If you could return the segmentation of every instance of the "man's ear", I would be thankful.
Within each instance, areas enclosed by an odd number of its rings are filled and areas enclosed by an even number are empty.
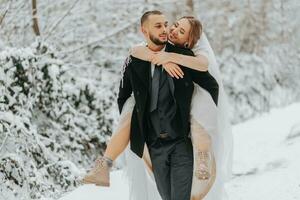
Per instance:
[[[140,30],[143,34],[145,36],[147,36],[147,32],[148,33],[144,26],[142,26],[141,25]]]

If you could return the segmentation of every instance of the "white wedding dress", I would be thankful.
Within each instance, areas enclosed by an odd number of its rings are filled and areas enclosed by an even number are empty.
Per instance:
[[[229,114],[228,113],[228,106],[226,97],[214,54],[208,41],[204,33],[193,51],[200,51],[205,53],[209,60],[209,72],[217,81],[219,85],[219,95],[218,106],[216,106],[209,93],[198,85],[194,83],[194,91],[192,99],[190,115],[200,124],[201,124],[208,134],[211,136],[214,154],[216,162],[216,178],[214,183],[210,190],[205,197],[204,200],[226,200],[227,198],[226,192],[224,186],[227,181],[231,178],[233,145]],[[143,159],[140,158],[131,151],[129,145],[128,145],[125,151],[120,155],[116,161],[117,165],[122,167],[129,184],[129,188],[130,200],[161,200],[161,198],[156,187],[154,176],[147,166]],[[135,104],[134,96],[131,96],[125,103],[120,117],[118,126],[115,128],[119,129],[131,122],[131,113]],[[193,182],[192,193],[197,192],[198,189]]]

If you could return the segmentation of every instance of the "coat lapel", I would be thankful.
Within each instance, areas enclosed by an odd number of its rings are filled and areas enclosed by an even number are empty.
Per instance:
[[[150,77],[149,73],[151,73],[151,64],[149,62],[143,61],[145,62],[141,62],[134,67],[135,74],[140,81],[141,82],[143,83],[145,88],[147,89],[149,88],[149,84],[151,80],[150,81]]]
[[[167,76],[170,88],[171,92],[174,98],[175,85],[174,87],[173,77],[172,79],[172,77],[168,75],[169,76]]]

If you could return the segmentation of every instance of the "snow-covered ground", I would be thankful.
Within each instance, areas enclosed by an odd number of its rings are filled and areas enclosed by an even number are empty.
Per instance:
[[[299,174],[300,164],[300,103],[296,103],[284,108],[270,110],[272,111],[259,117],[237,125],[233,128],[235,143],[233,172],[235,176],[228,186],[228,192],[231,200],[300,200],[300,172]]]
[[[233,168],[234,178],[228,183],[227,188],[229,196],[229,200],[300,200],[300,175],[299,171],[300,167],[300,103],[295,103],[285,108],[273,109],[268,113],[256,118],[237,125],[233,127],[234,141],[234,164]],[[112,173],[111,188],[103,188],[90,185],[82,186],[71,192],[59,200],[121,200],[128,200],[128,188],[125,181],[122,177],[122,171],[116,171]]]
[[[59,200],[128,200],[129,194],[128,187],[125,180],[122,175],[122,171],[118,170],[111,173],[111,185],[109,188],[105,187],[100,187],[93,185],[85,185],[78,188],[72,192],[66,195],[62,198]]]

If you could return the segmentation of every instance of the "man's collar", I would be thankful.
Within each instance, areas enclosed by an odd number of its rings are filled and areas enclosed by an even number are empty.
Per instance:
[[[175,46],[175,44],[169,40],[168,39],[168,43],[169,43]]]
[[[154,52],[156,52],[165,51],[166,45],[164,45],[164,46],[161,50],[157,51]],[[146,43],[146,47],[148,47],[148,50],[149,48],[152,52],[154,50],[151,50]]]

